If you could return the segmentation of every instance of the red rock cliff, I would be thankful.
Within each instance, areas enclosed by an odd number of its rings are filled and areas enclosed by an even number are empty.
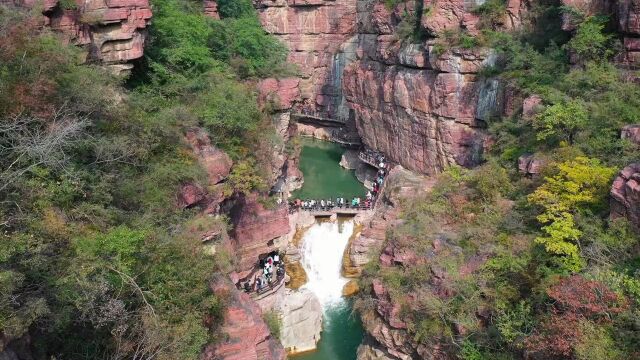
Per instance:
[[[202,360],[282,360],[286,358],[284,349],[278,340],[273,337],[263,319],[260,307],[245,293],[237,290],[228,284],[221,282],[213,286],[214,292],[219,296],[226,297],[229,301],[221,331],[225,334],[225,339],[221,344],[207,346],[201,357]]]
[[[391,160],[420,173],[433,174],[452,164],[472,166],[478,163],[485,144],[484,121],[502,111],[501,87],[497,80],[481,80],[476,74],[485,66],[495,60],[489,49],[466,49],[452,48],[445,51],[438,49],[437,38],[444,30],[477,32],[478,17],[470,11],[477,5],[461,0],[453,0],[433,2],[426,0],[420,7],[414,2],[403,3],[390,10],[380,1],[360,0],[358,4],[358,21],[357,60],[346,67],[343,83],[344,93],[348,104],[355,112],[358,131],[366,145],[387,154]],[[427,35],[425,41],[400,40],[397,29],[402,20],[416,11],[422,13],[420,26]],[[511,0],[504,27],[518,26],[522,4]]]
[[[67,40],[86,49],[87,55],[87,61],[98,61],[108,66],[115,72],[128,71],[132,66],[129,61],[142,57],[146,33],[146,27],[152,15],[149,0],[75,0],[75,6],[64,6],[59,0],[44,0],[44,4],[34,0],[16,0],[17,5],[31,8],[43,4],[43,13],[46,23],[54,29],[64,34]],[[6,0],[0,0],[0,2],[10,2]]]
[[[258,0],[257,5],[261,21],[266,31],[274,35],[286,44],[290,50],[289,61],[299,66],[301,72],[300,91],[300,101],[307,109],[335,116],[341,103],[341,76],[346,61],[344,49],[346,41],[356,33],[356,0]]]

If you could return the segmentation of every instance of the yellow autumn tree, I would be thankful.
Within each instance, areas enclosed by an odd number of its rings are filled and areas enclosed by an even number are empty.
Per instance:
[[[578,241],[583,233],[575,225],[574,216],[579,210],[597,206],[603,204],[609,189],[609,182],[615,173],[615,169],[604,166],[596,159],[592,159],[585,157],[578,157],[557,165],[558,173],[552,177],[545,177],[545,183],[536,189],[528,198],[530,203],[541,206],[544,210],[536,219],[542,224],[543,236],[536,237],[535,241],[544,246],[547,252],[558,256],[561,263],[568,270],[572,272],[578,271],[583,267],[583,262],[579,254]]]

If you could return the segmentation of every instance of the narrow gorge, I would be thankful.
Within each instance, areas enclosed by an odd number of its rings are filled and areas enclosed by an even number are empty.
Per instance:
[[[335,360],[635,359],[640,353],[640,0],[0,0],[0,360],[90,359]]]

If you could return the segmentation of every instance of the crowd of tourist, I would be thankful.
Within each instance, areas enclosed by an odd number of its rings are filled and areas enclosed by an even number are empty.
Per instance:
[[[296,199],[288,204],[291,212],[299,210],[314,211],[329,211],[335,209],[348,209],[365,210],[370,209],[374,205],[383,185],[386,174],[386,165],[384,162],[384,157],[379,157],[374,160],[380,160],[380,166],[373,182],[373,186],[371,191],[368,191],[366,195],[362,197],[354,197],[350,199],[346,199],[343,197],[339,197],[324,199]]]
[[[246,293],[255,292],[261,292],[273,288],[273,286],[279,284],[284,277],[285,273],[284,263],[281,261],[279,252],[273,252],[259,261],[259,272],[254,275],[253,280],[250,279],[240,284]]]
[[[365,150],[360,152],[359,157],[362,160],[376,167],[381,170],[386,169],[386,161],[385,157],[382,153],[366,148]]]

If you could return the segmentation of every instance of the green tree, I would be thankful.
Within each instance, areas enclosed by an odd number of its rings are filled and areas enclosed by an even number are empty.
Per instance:
[[[608,19],[601,17],[589,17],[579,25],[575,34],[567,44],[567,48],[578,56],[584,61],[604,61],[615,54],[615,49],[612,43],[612,36],[603,32]]]
[[[588,120],[588,113],[583,103],[578,100],[565,101],[549,106],[540,114],[535,119],[534,126],[537,131],[537,140],[546,140],[551,137],[559,138],[566,141],[570,144],[573,144],[575,137],[585,126]]]

